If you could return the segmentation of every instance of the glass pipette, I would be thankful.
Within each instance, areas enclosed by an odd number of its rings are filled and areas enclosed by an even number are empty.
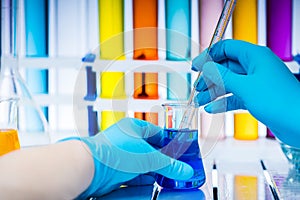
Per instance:
[[[226,0],[226,1],[224,5],[216,27],[209,45],[208,50],[207,48],[206,60],[208,60],[209,56],[209,52],[212,46],[212,45],[221,40],[222,40],[223,37],[229,21],[234,9],[237,0]],[[182,119],[180,123],[179,129],[188,128],[190,127],[190,122],[191,122],[194,115],[195,110],[193,105],[192,104],[196,91],[195,87],[199,81],[199,80],[201,76],[202,72],[199,72],[198,74],[189,98],[187,105],[187,107],[183,115]]]

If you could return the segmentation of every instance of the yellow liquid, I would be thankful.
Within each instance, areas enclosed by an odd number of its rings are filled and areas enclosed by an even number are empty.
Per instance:
[[[257,0],[240,0],[242,1],[237,1],[236,4],[233,14],[233,37],[234,39],[243,40],[256,44],[258,43],[258,22]]]
[[[258,44],[258,29],[257,14],[258,16],[257,7],[257,0],[243,0],[241,1],[237,1],[236,6],[233,13],[233,39],[244,40],[254,44]],[[234,113],[234,119],[235,131],[234,136],[236,139],[247,140],[253,140],[258,138],[258,123],[256,119],[254,119],[250,114]]]
[[[20,145],[18,137],[18,133],[17,130],[13,129],[0,129],[0,156],[5,154],[14,150],[20,149]]]
[[[234,116],[234,137],[235,139],[244,140],[256,140],[258,137],[258,122],[250,113],[246,112],[244,113],[235,113]]]
[[[257,11],[257,0],[246,0],[242,1],[237,1],[235,9],[233,13],[233,39],[244,40],[250,42],[257,45],[258,39],[258,35],[257,16],[258,12]],[[236,139],[247,140],[253,140],[258,138],[257,123],[258,123],[250,114],[242,113],[234,113],[234,123],[235,127],[234,136]]]
[[[124,28],[124,21],[123,0],[99,0],[99,22],[100,44],[100,58],[103,59],[113,60],[117,59],[120,60],[125,59],[124,52],[124,36],[123,32]]]
[[[256,176],[248,176],[236,175],[234,178],[234,199],[239,200],[256,200],[258,197],[258,181]]]
[[[101,131],[105,130],[106,129],[120,120],[125,117],[125,112],[115,111],[102,111],[101,114]]]
[[[99,0],[99,22],[100,44],[100,59],[113,60],[125,60],[124,49],[124,32],[123,34],[124,26],[124,21],[123,0]],[[101,98],[125,98],[124,72],[101,72]]]
[[[101,87],[101,93],[100,97],[103,98],[118,99],[122,99],[126,98],[125,90],[125,86],[124,73],[122,72],[102,72],[101,75],[100,79]]]

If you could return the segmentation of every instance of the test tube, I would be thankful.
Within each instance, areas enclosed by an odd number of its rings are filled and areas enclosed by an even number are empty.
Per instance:
[[[124,52],[124,37],[123,33],[124,29],[124,4],[123,0],[99,0],[99,23],[100,45],[100,59],[111,60],[121,60],[125,59]],[[124,72],[102,72],[100,77],[101,79],[101,92],[100,96],[103,98],[125,98],[126,96],[125,91]]]
[[[99,18],[100,49],[100,59],[109,60],[125,60],[124,49],[124,0],[98,0]],[[118,99],[122,99],[126,98],[125,89],[125,79],[124,72],[111,71],[107,72],[105,71],[100,73],[100,85],[101,83],[100,96],[101,98]],[[125,116],[124,112],[110,110],[106,110],[101,112],[101,130],[105,129],[117,121],[121,118]]]
[[[174,1],[170,0],[166,0],[165,3],[166,34],[166,59],[173,61],[185,61],[190,60],[191,54],[191,0],[180,0]],[[172,100],[186,100],[189,98],[191,90],[191,74],[182,72],[168,72],[167,75],[167,99]]]
[[[246,1],[237,1],[236,4],[235,9],[233,13],[232,25],[233,27],[233,38],[239,40],[244,40],[251,43],[256,44],[258,43],[258,20],[257,22],[258,17],[257,0],[248,0]]]
[[[158,38],[157,34],[158,20],[158,4],[157,0],[146,0],[148,1],[140,0],[133,0],[133,17],[134,39],[134,59],[151,60],[158,60]]]
[[[99,0],[99,17],[100,51],[100,58],[107,60],[125,60],[124,49],[124,33],[123,35],[124,27],[124,4],[123,0]]]
[[[133,58],[137,60],[158,60],[158,38],[157,34],[158,20],[158,4],[157,0],[146,0],[148,1],[140,0],[133,0],[133,18],[134,40],[134,51]],[[134,73],[134,93],[133,97],[137,99],[159,99],[158,90],[158,73],[147,73],[143,72],[141,73]]]
[[[210,42],[216,26],[217,26],[218,21],[223,8],[224,2],[223,0],[213,0],[215,1],[207,0],[200,0],[199,3],[199,16],[200,14],[199,22],[200,26],[199,27],[200,39],[199,37],[200,43],[200,50],[201,52],[209,46]]]
[[[293,61],[292,50],[292,0],[277,0],[275,1],[269,0],[266,1],[267,5],[267,46],[279,57],[284,61]]]
[[[199,0],[199,12],[200,16],[199,21],[199,25],[200,29],[199,32],[200,50],[201,52],[209,46],[211,38],[214,33],[215,27],[216,27],[224,5],[224,0],[213,0],[215,1],[207,0]],[[206,111],[201,111],[200,114],[201,115],[200,120],[201,124],[200,128],[201,138],[217,139],[217,140],[225,138],[225,114],[211,114],[204,112]]]
[[[26,53],[26,57],[48,57],[48,4],[47,0],[25,0],[24,3],[25,21]],[[26,69],[26,82],[31,93],[36,95],[37,94],[48,94],[48,69],[30,68],[32,69]],[[41,108],[46,118],[48,120],[48,107]],[[31,116],[27,116],[33,120],[34,120],[34,115],[31,111],[27,113]],[[32,67],[38,67],[37,65]]]
[[[235,9],[233,13],[233,38],[239,40],[244,40],[254,44],[258,44],[258,20],[257,22],[258,17],[257,0],[249,0],[247,1],[237,1]],[[258,138],[258,121],[247,111],[240,111],[234,113],[234,138],[242,140],[253,140]]]

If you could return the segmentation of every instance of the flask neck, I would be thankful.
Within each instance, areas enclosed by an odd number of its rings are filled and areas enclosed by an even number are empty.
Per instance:
[[[1,3],[1,56],[4,57],[17,57],[18,51],[17,53],[19,40],[18,36],[19,30],[18,24],[19,25],[18,5],[18,0],[2,0]]]
[[[12,75],[16,73],[18,69],[18,42],[19,40],[18,35],[19,31],[18,24],[19,19],[18,10],[18,0],[1,0],[1,74]]]

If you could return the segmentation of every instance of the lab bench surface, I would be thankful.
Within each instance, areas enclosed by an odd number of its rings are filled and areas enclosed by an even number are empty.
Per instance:
[[[279,190],[282,199],[289,200],[300,199],[300,181],[299,174],[295,174],[290,168],[288,163],[281,150],[278,142],[274,140],[262,138],[252,141],[239,141],[229,137],[221,141],[202,141],[201,146],[201,151],[206,173],[206,182],[203,186],[196,190],[188,191],[174,191],[162,190],[157,200],[170,199],[176,200],[185,199],[210,200],[213,199],[212,190],[212,180],[211,175],[213,162],[215,159],[218,170],[218,191],[220,200],[246,199],[263,200],[272,200],[273,198],[269,188],[265,181],[260,163],[260,160],[263,159],[271,175],[274,179]],[[117,199],[123,200],[127,199],[140,200],[150,200],[153,188],[153,186],[147,186],[123,187],[104,196],[96,199],[102,200]]]

